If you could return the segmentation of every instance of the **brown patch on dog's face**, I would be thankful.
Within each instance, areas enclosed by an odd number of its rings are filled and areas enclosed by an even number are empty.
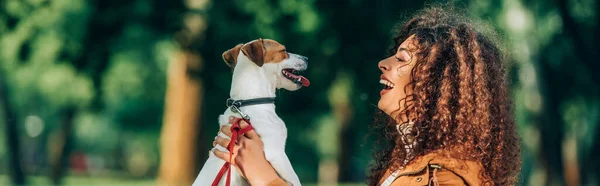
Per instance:
[[[276,41],[268,39],[264,39],[266,40],[263,40],[264,46],[266,50],[265,56],[264,58],[265,62],[270,63],[278,63],[288,58],[289,58],[289,56],[284,45],[281,44]]]
[[[237,62],[237,57],[243,45],[244,44],[238,44],[233,48],[226,51],[222,54],[222,57],[225,63],[232,69],[234,68]]]
[[[284,45],[281,44],[273,40],[269,39],[258,39],[247,44],[241,47],[241,51],[252,61],[260,67],[265,63],[278,63],[289,57]]]

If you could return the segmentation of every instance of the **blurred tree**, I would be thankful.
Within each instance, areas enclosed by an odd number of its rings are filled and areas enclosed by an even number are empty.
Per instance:
[[[340,168],[337,182],[364,182],[365,171],[371,159],[371,149],[367,142],[356,137],[368,135],[368,126],[372,120],[373,112],[376,108],[380,87],[378,81],[381,74],[377,66],[378,62],[387,57],[387,50],[392,41],[395,26],[408,17],[414,11],[422,8],[423,2],[385,0],[376,2],[362,1],[350,1],[343,3],[332,1],[319,1],[318,8],[325,13],[327,19],[324,24],[338,40],[338,48],[332,54],[333,58],[327,60],[330,64],[329,71],[333,72],[344,73],[348,81],[352,83],[348,91],[352,91],[347,101],[350,108],[349,113],[353,116],[336,116],[340,118],[346,118],[348,123],[341,123],[339,145],[341,157],[338,161]],[[331,103],[331,107],[337,112],[341,111],[339,103]],[[355,161],[360,157],[364,161]],[[338,92],[335,96],[342,96]]]
[[[600,119],[594,116],[598,116],[598,107],[600,96],[600,74],[592,71],[600,68],[600,64],[598,60],[600,55],[597,51],[600,46],[600,36],[596,33],[600,33],[600,17],[598,12],[600,9],[600,1],[589,0],[583,1],[577,1],[557,0],[558,10],[562,18],[562,23],[566,36],[571,39],[572,53],[575,56],[564,57],[564,63],[570,66],[576,65],[568,63],[573,59],[577,60],[584,68],[577,68],[576,66],[572,72],[578,72],[580,78],[587,76],[586,80],[581,80],[571,77],[565,77],[565,79],[570,79],[580,85],[575,88],[576,92],[569,92],[565,95],[555,99],[563,100],[561,105],[555,105],[563,111],[563,121],[572,123],[564,127],[571,127],[571,130],[566,130],[566,134],[570,141],[563,142],[563,152],[565,163],[565,178],[567,185],[592,184],[594,179],[600,178],[600,169],[596,168],[600,166],[600,162],[596,160],[600,154],[597,149],[600,148],[600,128]],[[578,103],[586,110],[578,116],[569,116],[573,113],[564,105],[573,102]],[[545,65],[545,69],[550,72],[547,77],[556,77],[553,73],[560,73],[565,70]],[[555,90],[565,88],[553,82],[548,84],[550,86],[555,86]],[[589,102],[586,103],[575,100],[571,97],[582,97]],[[581,136],[582,130],[590,131]],[[590,140],[584,136],[596,136]],[[596,104],[596,109],[589,104]]]
[[[44,170],[52,171],[47,174],[58,184],[69,168],[70,151],[74,149],[89,152],[115,151],[133,146],[139,150],[116,153],[115,162],[128,162],[106,165],[110,168],[126,168],[134,175],[143,176],[151,172],[152,157],[157,157],[151,149],[158,149],[151,143],[142,147],[133,145],[146,131],[151,131],[156,136],[160,123],[164,92],[164,76],[168,57],[172,50],[170,38],[178,24],[171,21],[178,17],[182,9],[182,3],[132,0],[74,1],[64,0],[42,1],[28,1],[6,0],[0,3],[0,66],[7,91],[14,109],[12,121],[20,124],[27,117],[41,118],[41,136],[26,136],[19,124],[13,133],[19,139],[25,136],[26,142],[34,140],[48,141],[47,152],[34,160],[44,167],[47,162],[53,166]],[[44,148],[25,144],[23,152],[35,152]],[[119,143],[111,137],[125,139],[127,143]],[[72,131],[83,132],[90,135],[73,135]],[[97,134],[107,128],[114,133]],[[139,163],[139,154],[145,157],[143,162]],[[131,136],[126,136],[128,131],[137,131]],[[74,138],[85,139],[84,143],[75,141]],[[135,159],[136,163],[129,163],[130,159]],[[24,170],[33,165],[27,163]],[[149,167],[142,170],[138,167]]]
[[[207,26],[207,20],[206,15],[202,13],[209,5],[210,1],[206,0],[186,0],[186,6],[190,10],[184,18],[184,29],[176,33],[175,38],[181,49],[178,55],[170,61],[167,79],[167,89],[165,97],[165,108],[163,122],[163,126],[161,132],[161,159],[158,180],[159,185],[188,185],[192,183],[196,175],[196,163],[197,138],[200,128],[201,109],[203,102],[204,91],[201,78],[199,76],[202,65],[202,59],[198,52],[194,48],[201,44],[203,39],[205,30]]]
[[[51,166],[50,178],[52,182],[56,185],[60,185],[61,181],[65,174],[69,160],[69,159],[73,145],[73,138],[74,118],[76,114],[76,108],[67,108],[62,112],[66,112],[60,115],[63,117],[61,121],[61,128],[57,138],[55,138],[58,149],[58,152],[51,161],[52,165]]]
[[[594,51],[600,42],[598,37],[599,27],[597,12],[600,3],[596,0],[558,0],[554,1],[516,0],[499,0],[486,2],[476,1],[465,1],[468,7],[474,17],[488,17],[492,24],[506,39],[503,43],[507,48],[509,60],[513,61],[511,77],[513,82],[517,120],[523,141],[523,158],[522,185],[570,185],[591,184],[598,173],[593,167],[598,165],[594,153],[599,139],[591,136],[598,136],[598,103],[599,97],[598,88],[600,76],[592,70],[600,67],[597,62],[598,54]]]
[[[24,118],[29,115],[40,115],[50,121],[57,121],[61,114],[67,114],[66,118],[72,118],[71,112],[62,112],[67,110],[84,107],[93,96],[91,92],[91,87],[86,77],[76,73],[74,69],[63,61],[69,61],[60,55],[64,50],[68,50],[70,45],[78,41],[82,22],[86,16],[85,12],[86,4],[81,2],[54,1],[50,2],[34,1],[27,2],[21,1],[6,1],[2,7],[6,20],[9,20],[0,39],[2,47],[2,60],[5,74],[3,80],[10,91],[6,94],[14,95],[9,102],[15,103],[13,116],[10,118],[14,124],[24,122]],[[49,158],[56,158],[50,160],[54,171],[51,175],[53,182],[58,184],[69,153],[68,138],[70,134],[68,128],[73,125],[71,120],[58,124],[56,128],[64,128],[63,132],[57,132],[59,141],[51,141],[51,143],[64,142],[55,149],[51,149],[55,154]],[[12,135],[20,136],[22,130],[14,130]],[[36,147],[27,146],[26,152]],[[65,26],[68,20],[70,27]],[[72,17],[66,15],[79,15]],[[13,153],[21,153],[17,151]]]
[[[7,86],[5,82],[4,74],[0,67],[0,109],[2,112],[0,116],[2,116],[2,122],[5,126],[5,134],[9,155],[8,154],[10,180],[12,184],[17,185],[25,185],[25,177],[21,163],[22,162],[20,153],[21,151],[20,142],[18,134],[17,124],[15,114],[12,106],[10,103],[11,100],[8,94]]]

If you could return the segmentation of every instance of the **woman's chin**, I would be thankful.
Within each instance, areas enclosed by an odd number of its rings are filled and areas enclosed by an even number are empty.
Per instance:
[[[397,105],[392,105],[388,104],[390,103],[389,101],[381,100],[378,103],[378,109],[379,109],[388,115],[391,115],[394,111],[398,111],[399,110],[399,106]]]
[[[382,103],[378,104],[378,109],[382,111],[388,115],[390,114],[389,109],[387,109],[383,106],[380,104]]]
[[[383,103],[380,99],[377,106],[379,107],[377,108],[383,111],[384,109]]]

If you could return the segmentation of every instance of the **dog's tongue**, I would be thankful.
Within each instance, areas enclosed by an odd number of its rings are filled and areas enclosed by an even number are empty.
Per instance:
[[[306,87],[310,85],[310,81],[308,79],[301,75],[297,75],[290,72],[286,73],[285,75],[289,77],[295,81],[295,80],[299,80],[301,82],[302,86]]]
[[[302,86],[306,87],[310,85],[310,81],[306,78],[304,76],[300,76],[302,84]]]

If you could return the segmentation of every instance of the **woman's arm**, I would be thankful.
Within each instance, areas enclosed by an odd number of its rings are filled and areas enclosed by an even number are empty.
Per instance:
[[[232,158],[235,161],[231,162],[248,181],[252,186],[282,186],[287,185],[277,174],[273,167],[271,165],[266,159],[264,153],[264,147],[262,141],[254,130],[252,130],[243,135],[238,137],[238,142],[234,148]],[[229,153],[218,150],[214,147],[211,151],[219,158],[229,162]],[[226,125],[221,127],[220,131],[231,138],[231,129],[230,131],[231,124],[235,118],[230,116],[230,125]],[[230,141],[230,140],[217,136],[213,145],[217,144],[226,148]],[[247,122],[241,121],[240,126],[244,128],[248,126]]]

